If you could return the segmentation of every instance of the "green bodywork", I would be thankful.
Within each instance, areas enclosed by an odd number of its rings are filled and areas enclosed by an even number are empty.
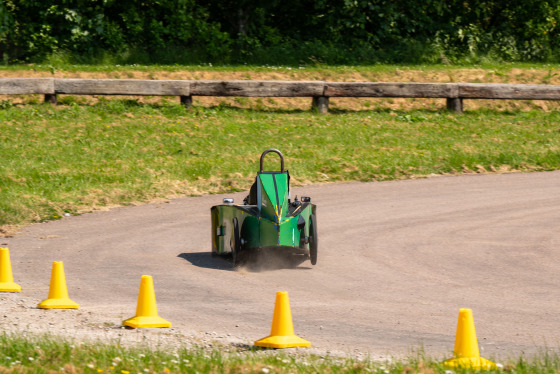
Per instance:
[[[313,236],[313,224],[317,225],[315,219],[310,217],[316,214],[316,206],[310,202],[290,201],[289,173],[285,171],[277,172],[265,172],[261,171],[257,175],[255,182],[246,201],[246,205],[226,204],[218,205],[211,208],[212,230],[212,251],[216,254],[220,254],[238,251],[240,253],[253,249],[272,248],[297,254],[309,255],[310,247],[310,236]]]

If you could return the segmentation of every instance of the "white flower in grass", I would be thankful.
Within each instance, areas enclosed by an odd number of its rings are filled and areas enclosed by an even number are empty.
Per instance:
[[[265,367],[266,368],[262,368],[261,372],[267,374],[271,371],[269,369]]]

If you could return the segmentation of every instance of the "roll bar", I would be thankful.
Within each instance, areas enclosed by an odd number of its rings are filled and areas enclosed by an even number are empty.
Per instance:
[[[284,159],[282,154],[279,150],[271,148],[272,149],[268,149],[263,152],[260,158],[260,171],[262,174],[263,170],[263,166],[264,158],[268,153],[273,152],[278,154],[280,158],[281,164],[281,172],[284,172]]]

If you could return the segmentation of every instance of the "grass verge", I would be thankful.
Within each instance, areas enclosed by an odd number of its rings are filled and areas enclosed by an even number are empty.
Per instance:
[[[125,348],[115,344],[90,343],[66,341],[48,336],[20,337],[3,334],[0,338],[0,373],[118,373],[122,374],[139,373],[283,373],[405,373],[409,374],[420,373],[430,374],[441,373],[466,373],[475,371],[462,369],[451,371],[443,366],[440,361],[425,357],[421,353],[409,359],[380,361],[362,360],[340,357],[310,355],[300,351],[290,353],[286,351],[263,350],[252,347],[218,347],[213,349],[191,348],[179,348],[173,351],[142,348]],[[548,353],[528,359],[521,357],[501,365],[502,369],[487,371],[496,372],[544,374],[557,374],[560,369],[560,358],[557,353],[552,354]]]
[[[557,169],[560,164],[560,113],[536,110],[503,112],[476,109],[461,116],[438,110],[395,111],[382,108],[356,112],[339,110],[324,116],[307,111],[289,110],[240,109],[224,105],[197,107],[190,111],[178,104],[164,100],[154,104],[141,104],[134,100],[101,100],[95,104],[79,104],[71,97],[61,106],[36,104],[0,106],[0,225],[18,225],[55,219],[62,216],[101,208],[181,195],[194,195],[246,190],[258,169],[259,156],[265,148],[279,148],[284,154],[295,184],[352,181],[377,181],[447,174],[545,170]],[[268,169],[278,167],[273,157]]]

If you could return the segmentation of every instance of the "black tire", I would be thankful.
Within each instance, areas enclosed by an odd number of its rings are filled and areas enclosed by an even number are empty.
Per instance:
[[[241,243],[238,222],[237,218],[233,218],[233,224],[232,243],[231,247],[233,267],[235,268],[239,266],[241,262]]]
[[[310,216],[309,240],[310,260],[312,265],[316,265],[317,261],[318,253],[318,245],[317,226],[315,213]]]
[[[213,257],[218,256],[218,240],[219,240],[217,231],[219,224],[219,218],[217,210],[212,209],[211,214],[211,234],[212,246],[211,253]]]

